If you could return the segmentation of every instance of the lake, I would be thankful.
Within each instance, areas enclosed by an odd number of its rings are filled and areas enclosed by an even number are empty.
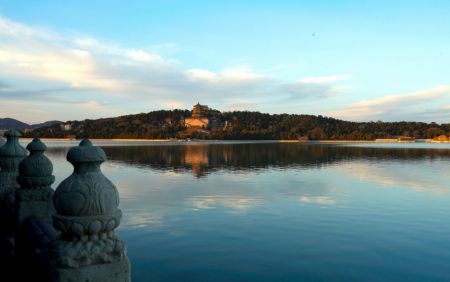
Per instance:
[[[120,207],[124,215],[118,234],[127,241],[133,281],[394,281],[450,281],[450,144],[398,144],[346,143],[338,144],[219,142],[154,143],[94,142],[104,148],[109,160],[102,165],[103,172],[118,188],[121,199]],[[72,167],[65,159],[69,146],[77,144],[73,142],[46,142],[49,147],[47,154],[54,164],[56,180],[55,186],[72,172]]]

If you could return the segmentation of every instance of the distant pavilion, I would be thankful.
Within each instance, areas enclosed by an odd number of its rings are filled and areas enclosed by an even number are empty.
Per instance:
[[[185,125],[186,127],[192,129],[190,130],[197,129],[204,129],[208,128],[210,122],[208,117],[207,116],[209,109],[207,105],[202,105],[198,103],[193,107],[192,112],[192,116],[190,117],[185,118]]]

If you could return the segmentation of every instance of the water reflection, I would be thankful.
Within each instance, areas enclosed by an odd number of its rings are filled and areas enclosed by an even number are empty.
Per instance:
[[[386,162],[382,165],[372,162],[343,163],[335,169],[343,173],[360,181],[376,183],[379,187],[405,187],[420,192],[429,192],[437,194],[447,193],[450,188],[447,183],[449,172],[449,167],[440,163],[430,161],[427,163],[422,163],[422,165],[412,162],[405,162],[401,163],[395,162]]]
[[[247,196],[236,197],[230,196],[196,196],[187,199],[187,204],[192,206],[195,210],[216,208],[217,207],[222,207],[226,208],[231,209],[238,212],[244,212],[250,208],[263,203],[263,198],[255,198]]]
[[[184,155],[184,163],[189,166],[191,166],[193,173],[196,177],[199,177],[204,176],[208,168],[209,164],[209,158],[207,146],[187,146]]]
[[[157,281],[426,281],[436,280],[448,281],[450,276],[446,262],[450,261],[449,188],[450,149],[399,147],[373,147],[319,144],[215,144],[171,145],[151,144],[144,146],[103,146],[109,160],[101,168],[119,189],[124,218],[119,231],[128,243],[128,253],[132,262],[133,281],[148,281],[148,276]],[[70,174],[72,167],[65,160],[66,148],[49,145],[48,154],[55,166],[56,182]]]
[[[286,144],[272,143],[270,144],[228,144],[216,145],[212,144],[206,145],[152,146],[117,146],[103,147],[108,156],[109,160],[142,167],[147,167],[160,170],[185,171],[189,170],[197,177],[202,177],[221,169],[236,171],[256,170],[265,168],[312,167],[319,167],[351,160],[386,161],[409,161],[416,160],[450,158],[450,149],[444,150],[412,148],[392,148],[354,147],[322,144],[311,145],[301,144]]]

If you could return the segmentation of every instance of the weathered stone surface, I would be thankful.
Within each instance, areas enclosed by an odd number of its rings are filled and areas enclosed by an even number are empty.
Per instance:
[[[51,185],[54,181],[54,176],[52,176],[53,166],[51,162],[44,154],[44,153],[47,148],[45,144],[41,142],[40,138],[34,138],[32,142],[27,145],[27,150],[30,151],[30,155],[19,163],[19,181],[28,181],[21,186],[28,186],[27,189],[33,189],[34,187],[38,187],[46,185]]]
[[[31,216],[25,220],[23,224],[23,234],[30,256],[42,256],[42,261],[49,257],[46,255],[50,242],[58,238],[59,234],[53,226],[50,218],[42,218]]]
[[[13,281],[21,281],[46,282],[50,280],[49,263],[50,265],[48,250],[50,242],[58,238],[59,234],[53,226],[50,218],[39,218],[34,216],[30,216],[22,223],[20,232],[16,234],[16,242],[20,242],[20,249],[17,249],[17,243],[16,246],[16,256],[20,271],[15,276],[16,280],[10,280]]]
[[[79,282],[83,281],[96,282],[113,282],[117,281],[124,282],[130,281],[130,264],[127,258],[125,258],[119,262],[104,264],[99,264],[88,266],[82,268],[76,269],[60,269],[52,274],[52,281]]]
[[[117,210],[119,202],[119,197],[116,187],[101,173],[100,166],[106,159],[104,151],[99,147],[92,146],[91,142],[87,138],[80,143],[80,146],[72,148],[68,153],[67,160],[74,165],[74,173],[62,182],[56,191],[54,203],[59,214],[73,216],[92,216],[106,214],[110,214]]]
[[[20,184],[20,188],[16,192],[15,200],[16,210],[17,228],[20,228],[21,223],[30,216],[46,218],[50,218],[54,212],[53,201],[53,189],[49,186],[54,182],[55,178],[52,174],[53,170],[53,166],[51,162],[44,154],[46,147],[37,137],[26,147],[30,151],[30,155],[21,161],[19,165],[19,175],[16,180]]]
[[[26,150],[19,144],[18,139],[21,136],[19,132],[15,130],[10,130],[4,134],[6,135],[7,141],[0,149],[0,165],[1,169],[0,174],[0,220],[2,223],[0,226],[0,232],[3,236],[12,237],[15,229],[15,191],[19,186],[16,180],[18,173],[18,166],[21,160],[27,156]]]
[[[126,246],[124,241],[115,235],[114,229],[120,224],[121,212],[118,208],[119,202],[118,192],[114,184],[103,175],[100,169],[100,164],[106,160],[106,155],[101,148],[93,146],[89,139],[84,139],[79,146],[69,150],[67,160],[73,164],[74,168],[73,174],[63,181],[56,190],[54,196],[54,204],[57,212],[53,217],[53,226],[62,232],[59,239],[52,242],[50,246],[50,256],[54,272],[54,281],[129,281],[129,263],[125,254]]]
[[[22,159],[27,156],[27,151],[19,144],[18,140],[21,135],[18,131],[14,130],[10,130],[4,134],[8,141],[0,148],[0,165],[1,169],[0,174],[0,197],[4,196],[5,193],[15,190],[18,186],[16,179],[18,175],[18,166]]]
[[[2,170],[9,170],[7,171],[17,170],[19,164],[22,159],[27,156],[26,150],[20,145],[18,141],[21,136],[20,132],[14,130],[10,130],[5,133],[5,137],[7,138],[7,142],[0,148],[0,165],[2,168]]]
[[[0,236],[8,237],[14,244],[14,238],[13,238],[15,230],[16,225],[15,224],[15,195],[14,191],[9,191],[3,195],[0,201]]]

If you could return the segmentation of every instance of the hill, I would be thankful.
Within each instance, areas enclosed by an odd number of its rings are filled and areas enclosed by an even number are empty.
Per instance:
[[[0,121],[0,128],[1,130],[16,129],[22,131],[30,127],[29,124],[25,123],[15,119],[9,118],[1,118]]]
[[[29,129],[36,129],[44,127],[46,127],[50,126],[63,124],[63,122],[61,121],[53,120],[51,121],[47,121],[42,123],[34,124],[30,125]]]
[[[64,122],[54,120],[45,122],[44,123],[34,124],[31,125],[12,118],[0,118],[0,130],[4,130],[15,129],[22,131],[24,131],[28,129],[37,129],[42,127],[46,127],[63,123]]]
[[[208,117],[212,121],[208,128],[187,131],[183,119],[191,116],[191,112],[187,110],[162,110],[145,113],[93,120],[73,121],[66,122],[64,127],[58,124],[40,128],[26,133],[28,137],[38,136],[56,138],[73,137],[80,138],[84,137],[97,138],[142,138],[155,139],[178,138],[219,139],[248,139],[263,140],[276,139],[343,140],[373,140],[377,138],[389,138],[395,136],[408,136],[416,138],[433,138],[440,135],[450,135],[450,124],[444,124],[417,122],[351,122],[322,116],[287,114],[270,114],[246,111],[222,112],[214,110],[209,110]]]

